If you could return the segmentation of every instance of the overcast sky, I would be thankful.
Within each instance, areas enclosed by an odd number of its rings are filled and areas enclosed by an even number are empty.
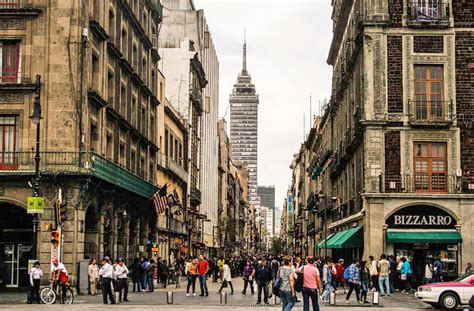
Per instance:
[[[310,114],[310,92],[313,99],[313,114],[317,114],[318,101],[330,97],[331,75],[331,68],[326,62],[332,35],[331,12],[330,0],[289,0],[285,1],[269,0],[194,0],[197,8],[204,10],[218,54],[220,65],[220,101],[219,116],[224,117],[228,106],[229,95],[242,67],[242,48],[244,27],[247,34],[248,68],[260,96],[259,117],[259,165],[258,180],[260,185],[276,185],[276,206],[282,206],[287,188],[291,181],[291,171],[289,167],[293,156],[298,150],[303,140],[303,117],[305,113],[306,134],[309,130]],[[229,120],[230,110],[225,117]]]

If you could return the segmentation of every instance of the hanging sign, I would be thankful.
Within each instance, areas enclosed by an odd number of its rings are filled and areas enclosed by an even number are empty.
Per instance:
[[[30,214],[42,214],[44,213],[45,201],[43,197],[28,197],[27,202],[27,213]]]

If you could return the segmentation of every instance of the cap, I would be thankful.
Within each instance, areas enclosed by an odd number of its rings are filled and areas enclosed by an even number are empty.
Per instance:
[[[110,260],[109,257],[105,256],[106,257],[103,257],[102,261],[109,261]]]
[[[58,264],[59,262],[58,258],[57,257],[53,257],[52,262],[54,264]]]
[[[124,262],[124,258],[123,257],[119,257],[118,260],[118,262]]]

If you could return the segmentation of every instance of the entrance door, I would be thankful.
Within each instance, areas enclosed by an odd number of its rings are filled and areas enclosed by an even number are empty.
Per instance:
[[[5,244],[4,249],[5,264],[6,268],[4,282],[7,287],[18,287],[19,283],[19,244]]]

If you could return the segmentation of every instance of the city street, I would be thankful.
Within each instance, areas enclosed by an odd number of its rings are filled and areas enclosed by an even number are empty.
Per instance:
[[[218,310],[223,307],[220,303],[220,296],[217,292],[219,287],[218,283],[209,283],[210,297],[199,297],[199,286],[197,283],[197,297],[185,297],[186,285],[183,280],[181,288],[176,289],[174,285],[166,289],[160,288],[154,293],[130,293],[129,298],[130,302],[116,305],[112,308],[132,310],[156,310],[158,305],[160,309],[182,310]],[[350,305],[344,305],[344,293],[337,294],[336,306],[324,306],[321,310],[344,310],[348,307],[355,307],[359,310],[414,310],[429,309],[431,308],[415,300],[414,296],[410,295],[395,294],[388,298],[381,297],[380,305],[376,306],[370,305],[365,305],[361,306],[357,304],[353,293]],[[281,310],[281,306],[275,304],[274,296],[270,301],[271,305],[267,306],[256,306],[256,294],[252,295],[243,295],[241,292],[243,285],[243,280],[239,278],[233,280],[235,292],[233,296],[228,291],[226,310],[241,310],[256,307],[260,310]],[[25,304],[25,294],[15,293],[8,294],[3,292],[0,296],[0,309],[5,310],[27,310],[34,306],[34,308],[46,308],[51,306],[38,306]],[[76,297],[75,302],[70,308],[72,310],[97,310],[102,309],[102,295],[92,296],[80,295]],[[167,291],[172,291],[174,294],[174,301],[172,305],[167,305],[166,299]],[[303,304],[300,302],[295,305],[295,310],[302,310]],[[53,309],[62,308],[60,305],[55,305]],[[300,300],[302,300],[301,294],[298,294]],[[279,304],[279,300],[275,303]]]

